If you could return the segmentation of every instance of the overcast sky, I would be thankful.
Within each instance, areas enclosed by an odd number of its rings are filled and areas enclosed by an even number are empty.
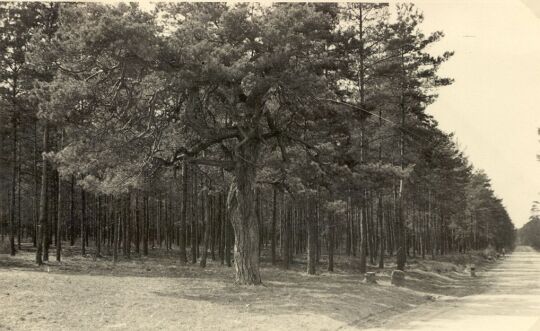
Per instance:
[[[540,143],[537,131],[540,126],[540,0],[452,0],[414,1],[425,13],[424,31],[443,30],[447,36],[436,46],[437,50],[455,50],[455,56],[441,68],[443,73],[455,79],[454,85],[441,89],[439,100],[427,109],[439,122],[442,129],[448,132],[454,132],[461,147],[475,166],[485,170],[492,180],[492,185],[498,197],[502,199],[516,227],[520,227],[528,221],[532,200],[540,200],[540,163],[536,159],[536,154],[540,153]]]

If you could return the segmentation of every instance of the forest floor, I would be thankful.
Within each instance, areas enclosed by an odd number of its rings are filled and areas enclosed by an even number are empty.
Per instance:
[[[122,259],[116,265],[108,258],[81,257],[77,248],[69,247],[65,249],[62,262],[51,261],[39,267],[33,263],[34,251],[29,245],[25,245],[15,258],[0,253],[0,330],[150,330],[359,330],[378,324],[383,320],[427,303],[484,292],[488,285],[483,280],[483,271],[498,263],[484,263],[480,256],[449,256],[437,260],[410,258],[407,267],[407,278],[403,288],[390,285],[390,274],[396,264],[389,258],[383,271],[371,267],[377,274],[378,284],[365,284],[356,269],[356,258],[337,256],[335,273],[326,272],[323,260],[316,276],[310,276],[305,273],[305,264],[297,260],[289,271],[272,266],[263,259],[261,274],[265,285],[256,287],[243,287],[234,285],[234,270],[210,259],[206,270],[196,265],[181,266],[177,261],[174,251],[152,250],[149,257],[133,257],[129,260]],[[464,264],[476,263],[479,277],[470,278]],[[50,257],[54,261],[54,249]]]

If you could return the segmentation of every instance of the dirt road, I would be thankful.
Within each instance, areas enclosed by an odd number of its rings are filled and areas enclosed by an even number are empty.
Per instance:
[[[406,314],[396,316],[382,327],[369,329],[371,331],[419,330],[426,331],[431,330],[444,331],[477,331],[481,330],[498,331],[532,331],[540,330],[540,253],[534,251],[525,247],[521,247],[498,266],[484,276],[492,285],[490,290],[480,295],[473,295],[457,299],[442,301],[432,305],[422,307]]]

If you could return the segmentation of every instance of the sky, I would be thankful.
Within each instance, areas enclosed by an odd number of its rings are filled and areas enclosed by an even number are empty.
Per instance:
[[[441,67],[441,73],[455,79],[454,85],[441,88],[438,100],[427,109],[432,114],[444,131],[455,133],[458,144],[476,168],[484,170],[491,179],[492,186],[497,196],[501,198],[513,222],[518,228],[528,221],[533,200],[540,200],[540,164],[535,157],[540,151],[538,129],[540,125],[540,0],[447,0],[428,1],[417,0],[416,5],[425,13],[424,32],[442,30],[446,36],[431,50],[435,53],[450,50],[456,51],[454,57]]]

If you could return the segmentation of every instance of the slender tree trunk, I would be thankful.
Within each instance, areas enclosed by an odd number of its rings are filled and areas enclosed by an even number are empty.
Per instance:
[[[63,202],[61,198],[62,197],[61,192],[61,178],[60,174],[56,171],[57,175],[57,215],[56,238],[56,259],[59,263],[61,261],[62,243],[62,232],[63,228],[62,205]],[[63,146],[63,130],[60,133],[60,140],[58,146],[59,151]]]
[[[17,153],[18,155],[17,160],[18,158],[17,167],[17,249],[21,251],[21,238],[22,234],[21,219],[21,162],[21,144],[19,140],[18,144]]]
[[[197,227],[197,218],[196,212],[198,208],[197,205],[197,176],[195,171],[192,172],[193,180],[192,185],[191,214],[191,256],[192,260],[191,261],[193,265],[197,262],[197,244],[198,246],[197,233],[196,229]]]
[[[381,270],[382,269],[384,268],[384,254],[385,250],[384,245],[385,241],[384,234],[384,226],[383,228],[384,220],[382,194],[382,190],[379,190],[378,195],[378,205],[377,212],[379,231],[379,261],[378,266]]]
[[[125,212],[124,219],[124,226],[123,237],[124,253],[126,258],[130,259],[131,247],[131,219],[133,214],[132,201],[132,196],[130,192],[126,198]],[[160,208],[161,206],[161,199],[160,201]],[[161,241],[160,246],[161,248]]]
[[[74,246],[75,244],[75,239],[76,235],[75,228],[75,205],[74,207],[75,191],[74,187],[75,185],[75,180],[73,175],[71,175],[70,188],[70,246]]]
[[[204,227],[203,242],[203,251],[201,256],[200,265],[204,269],[206,266],[208,252],[209,240],[211,228],[211,224],[210,219],[211,221],[209,210],[210,200],[209,202],[208,188],[205,184],[202,191],[202,199],[201,197],[202,208],[201,208]]]
[[[308,200],[307,204],[308,218],[307,216],[308,238],[308,258],[307,273],[313,276],[316,272],[317,260],[317,251],[318,243],[317,245],[318,238],[316,217],[313,217],[312,204],[310,200]]]
[[[46,218],[47,218],[47,226],[44,235],[43,261],[47,262],[48,260],[49,262],[49,252],[51,240],[52,216],[51,218],[52,195],[52,185],[49,185],[50,182],[53,182],[53,178],[49,178],[47,184],[48,182],[47,193],[48,199],[47,203],[48,203]]]
[[[143,232],[143,255],[146,256],[148,255],[148,245],[149,237],[148,239],[149,229],[149,200],[148,196],[145,195],[144,200],[144,211]]]
[[[224,209],[226,205],[224,194],[220,191],[219,198],[219,213],[220,235],[220,242],[219,246],[220,264],[223,265],[225,264],[225,259],[226,239],[226,231],[228,231],[227,223],[226,222],[225,213]]]
[[[328,271],[333,273],[334,269],[334,258],[335,236],[335,226],[336,226],[334,213],[330,213],[328,219]]]
[[[113,198],[112,204],[113,202],[113,209],[114,211],[116,206],[116,212],[114,212],[114,216],[116,220],[114,227],[114,231],[113,236],[114,234],[113,253],[113,262],[117,263],[118,259],[118,253],[120,245],[120,239],[121,217],[121,207],[122,209],[121,199],[117,199]]]
[[[45,123],[43,131],[43,150],[42,165],[41,186],[41,190],[38,231],[37,234],[37,239],[36,262],[39,265],[43,264],[43,259],[42,254],[44,250],[45,242],[45,237],[48,230],[47,227],[47,216],[48,212],[47,208],[48,200],[47,192],[48,176],[48,162],[45,156],[45,153],[48,152],[48,148],[49,132],[48,123]]]
[[[135,234],[135,252],[138,256],[140,253],[140,244],[141,232],[140,219],[139,198],[139,194],[137,191],[135,194],[135,227],[136,225]]]
[[[186,244],[186,230],[187,218],[188,194],[188,182],[189,178],[188,171],[188,167],[186,163],[183,163],[182,168],[182,199],[181,214],[180,223],[179,238],[180,262],[183,264],[187,263]]]
[[[372,205],[373,200],[372,197],[371,192],[368,191],[368,198],[367,200],[369,201],[367,211],[368,228],[369,240],[368,239],[369,252],[370,264],[373,265],[375,264],[375,260],[377,248],[376,250],[375,246],[376,228],[374,224],[373,215],[373,203]]]
[[[81,188],[81,230],[80,228],[81,234],[81,255],[84,256],[86,255],[86,239],[85,241],[86,235],[86,195],[84,189]]]
[[[209,247],[210,245],[211,257],[214,262],[216,259],[215,254],[216,238],[216,234],[219,229],[218,230],[218,225],[216,217],[217,214],[216,209],[219,200],[216,196],[212,196],[210,202],[211,202],[210,207],[210,222],[211,226],[210,239]]]
[[[291,243],[290,245],[291,240],[290,235],[290,225],[292,216],[292,207],[288,203],[283,214],[282,221],[282,261],[284,269],[289,269],[290,263],[290,251]]]
[[[364,191],[362,200],[362,204],[360,212],[361,224],[361,232],[360,255],[359,270],[363,275],[367,270],[367,260],[368,240],[367,223],[366,206],[365,191]]]
[[[61,187],[61,178],[59,174],[58,173],[58,178],[57,187],[58,185],[57,194],[57,215],[56,238],[56,261],[60,262],[61,260],[62,244],[62,227],[63,221],[62,214],[62,210]]]
[[[404,209],[404,181],[402,177],[399,182],[398,205],[398,211],[396,228],[398,236],[397,237],[398,244],[396,256],[397,256],[397,269],[404,272],[407,254],[406,253],[406,241]],[[400,138],[400,166],[403,171],[405,166],[404,158],[405,144],[403,131],[405,126],[405,83],[403,80],[401,89],[400,98],[401,123]],[[405,74],[403,52],[402,50],[401,57],[401,66],[403,73],[402,79],[405,80]]]
[[[34,124],[34,133],[33,156],[34,160],[33,162],[34,184],[33,209],[33,246],[37,248],[37,237],[39,217],[39,185],[38,162],[38,157],[37,153],[38,147],[37,148],[38,141],[37,130],[37,120]]]
[[[232,228],[232,225],[230,221],[228,210],[227,201],[225,201],[225,216],[224,220],[225,226],[225,253],[224,251],[225,258],[225,262],[228,267],[232,267],[231,258],[231,248],[233,244],[234,232]]]
[[[271,257],[272,265],[276,265],[276,225],[277,205],[276,201],[277,195],[277,190],[274,186],[273,191],[272,213],[271,238]]]
[[[95,199],[96,207],[96,227],[97,227],[96,231],[95,246],[96,244],[95,258],[101,257],[101,247],[102,239],[103,217],[103,213],[102,209],[103,209],[102,197],[98,194]]]
[[[345,253],[347,256],[351,256],[352,250],[352,231],[350,213],[350,198],[351,197],[347,198],[346,213],[346,238],[345,249]]]
[[[11,203],[10,207],[11,211],[10,216],[9,229],[10,255],[13,256],[16,254],[15,238],[16,234],[15,218],[16,212],[16,195],[17,173],[18,168],[17,151],[18,120],[16,114],[16,109],[14,112],[12,119],[12,174],[10,202]]]

